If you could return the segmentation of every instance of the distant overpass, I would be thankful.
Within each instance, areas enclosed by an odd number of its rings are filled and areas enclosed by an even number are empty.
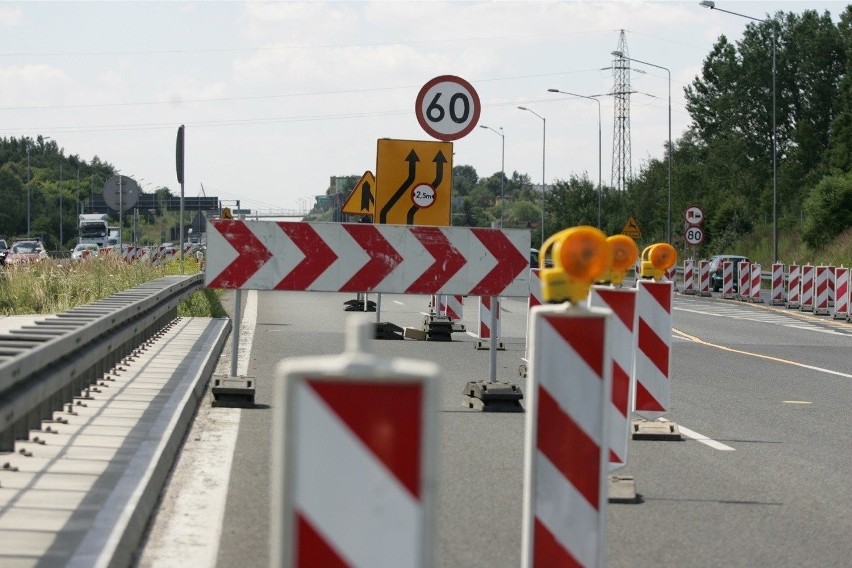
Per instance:
[[[286,209],[253,210],[252,210],[241,209],[233,211],[235,215],[240,213],[244,214],[246,219],[277,218],[301,218],[307,216],[309,212],[304,210]]]

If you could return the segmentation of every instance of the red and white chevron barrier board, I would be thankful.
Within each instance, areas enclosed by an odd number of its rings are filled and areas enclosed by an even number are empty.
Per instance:
[[[205,280],[207,288],[221,288],[347,292],[375,292],[409,294],[444,294],[523,297],[528,290],[529,248],[530,236],[527,230],[449,227],[259,221],[218,220],[208,221],[207,253]]]
[[[753,303],[763,303],[761,295],[762,271],[761,265],[757,263],[752,263],[750,271],[750,284],[749,301]]]
[[[799,309],[801,302],[801,266],[793,264],[789,266],[788,287],[788,292],[787,309]]]
[[[608,356],[607,329],[613,315],[607,310],[546,305],[533,308],[531,327],[531,360],[526,425],[524,503],[522,566],[605,566],[608,450],[607,415],[611,397],[611,367]]]
[[[733,271],[733,261],[722,261],[722,274],[723,278],[722,283],[722,299],[735,299]]]
[[[816,266],[815,286],[814,315],[829,315],[830,312],[829,307],[830,294],[829,281],[831,278],[831,271],[829,266]]]
[[[801,297],[799,311],[813,311],[815,286],[815,267],[809,264],[801,267]]]
[[[310,363],[279,367],[276,396],[276,420],[273,479],[272,565],[306,568],[333,566],[390,568],[431,566],[432,540],[435,442],[434,407],[437,366],[408,360],[409,367],[395,366],[402,374],[396,377],[376,369],[373,377],[363,376],[363,370],[340,368],[332,374],[319,358],[311,358],[319,375],[311,376]]]
[[[784,290],[784,265],[780,263],[773,263],[772,268],[772,278],[770,300],[771,305],[785,305]]]
[[[479,298],[478,306],[479,324],[479,339],[484,340],[488,340],[492,339],[492,335],[494,339],[499,339],[501,335],[500,304],[498,297],[483,296]],[[496,321],[495,328],[492,334],[492,330],[490,329],[492,308],[495,311]]]
[[[695,288],[695,280],[694,259],[684,259],[684,278],[683,293],[686,295],[693,295],[696,293]]]
[[[610,445],[609,468],[611,472],[627,465],[628,441],[631,435],[631,408],[634,397],[633,372],[636,347],[636,337],[634,332],[636,325],[636,288],[614,288],[607,286],[593,286],[589,298],[589,306],[610,309],[614,315],[608,323],[608,335],[609,356],[612,363],[612,386],[611,403],[608,413],[608,437]]]
[[[751,280],[750,265],[748,261],[742,261],[738,263],[738,286],[737,293],[738,299],[746,301],[750,295]]]
[[[852,288],[852,280],[850,276],[851,271],[845,267],[837,267],[834,272],[835,292],[835,304],[832,319],[848,319],[852,312],[850,308]]]
[[[648,420],[653,420],[663,415],[669,410],[671,400],[670,359],[672,336],[672,307],[673,289],[671,283],[640,280],[637,283],[637,295],[636,306],[638,321],[636,330],[638,347],[636,353],[635,369],[636,391],[635,412]]]
[[[710,262],[702,259],[699,263],[699,295],[705,297],[711,296],[710,287]]]

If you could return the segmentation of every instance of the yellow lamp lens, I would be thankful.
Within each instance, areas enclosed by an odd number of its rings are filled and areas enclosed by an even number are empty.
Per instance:
[[[619,234],[606,238],[609,244],[612,252],[612,264],[611,269],[614,271],[627,271],[635,262],[639,254],[638,248],[635,242],[630,236]]]
[[[592,281],[609,268],[611,261],[612,254],[604,233],[594,227],[586,226],[572,228],[565,237],[553,245],[553,256],[559,258],[560,265],[567,275],[576,279]]]
[[[659,243],[652,246],[650,253],[650,257],[649,259],[656,269],[661,270],[665,270],[675,265],[677,261],[677,254],[675,248],[666,243]]]

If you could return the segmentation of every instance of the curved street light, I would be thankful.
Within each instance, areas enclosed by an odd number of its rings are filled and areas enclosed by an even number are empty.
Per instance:
[[[518,109],[529,112],[541,119],[543,124],[542,158],[542,174],[541,197],[541,242],[540,246],[543,245],[545,232],[544,225],[545,217],[544,213],[545,209],[545,163],[546,149],[545,151],[546,143],[546,119],[531,109],[521,106],[517,106]]]
[[[505,137],[503,131],[503,127],[499,127],[499,131],[485,125],[480,125],[480,128],[482,128],[490,130],[501,137],[502,141],[501,160],[501,207],[500,228],[503,229],[503,214],[505,207],[504,189],[505,169]]]
[[[602,196],[601,169],[602,158],[601,153],[601,105],[600,100],[594,97],[582,95],[553,88],[549,88],[547,92],[557,93],[591,100],[597,103],[598,107],[598,154],[599,170],[598,193],[598,213],[597,226],[600,230],[602,227],[601,210]]]
[[[773,220],[773,262],[778,262],[778,236],[777,213],[777,137],[776,114],[776,82],[777,70],[776,59],[777,33],[775,21],[758,18],[716,7],[715,2],[711,0],[702,0],[699,4],[704,7],[737,16],[747,19],[764,23],[770,23],[772,27],[772,158],[773,180],[772,216]]]

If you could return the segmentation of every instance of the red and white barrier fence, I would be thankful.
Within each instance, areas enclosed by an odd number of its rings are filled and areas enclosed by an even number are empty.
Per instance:
[[[671,283],[640,280],[637,284],[637,295],[636,306],[638,321],[636,331],[638,344],[635,363],[636,394],[635,399],[635,413],[649,420],[653,420],[663,415],[669,409],[671,397],[671,383],[670,379],[671,365],[670,357],[672,337],[672,311],[673,287]]]
[[[784,292],[784,265],[779,263],[774,263],[772,266],[771,279],[771,286],[770,301],[771,305],[785,305]]]
[[[695,268],[693,259],[689,258],[684,260],[683,292],[682,293],[686,295],[696,295],[695,284]]]
[[[611,368],[607,352],[607,330],[612,318],[611,312],[594,308],[570,307],[547,305],[533,308],[531,319],[531,360],[526,427],[522,548],[522,566],[528,568],[539,566],[605,566],[608,444],[607,417],[611,396]],[[670,281],[666,286],[670,291],[673,285]]]
[[[800,311],[813,311],[814,303],[815,281],[815,267],[809,264],[801,267],[801,282]]]
[[[835,304],[832,319],[849,319],[852,315],[852,310],[849,309],[852,302],[852,272],[849,268],[843,267],[837,267],[834,272],[835,294]]]
[[[794,264],[789,266],[788,287],[787,309],[798,309],[801,304],[801,266]]]
[[[439,372],[436,364],[423,361],[381,358],[364,351],[372,328],[365,319],[355,327],[350,319],[346,352],[342,355],[283,360],[276,373],[272,486],[271,566],[313,567],[317,566],[424,567],[432,565],[436,442],[436,400]]]

